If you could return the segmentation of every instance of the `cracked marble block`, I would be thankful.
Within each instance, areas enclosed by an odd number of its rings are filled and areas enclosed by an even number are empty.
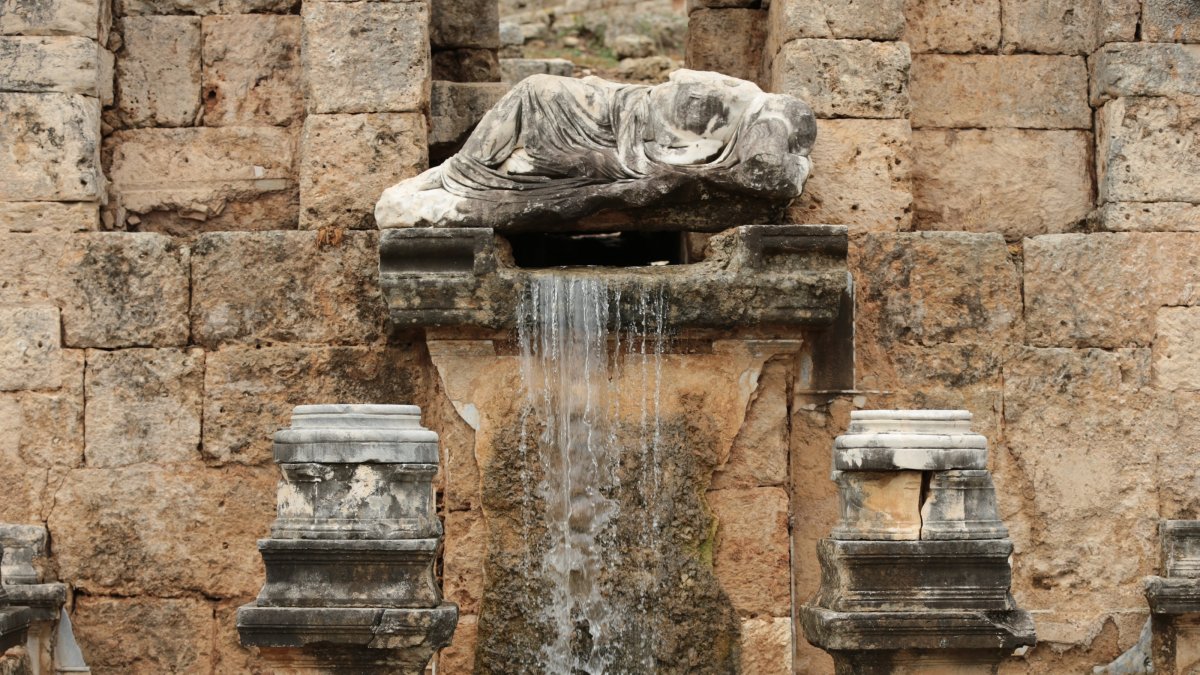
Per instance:
[[[273,663],[303,672],[323,672],[351,665],[362,672],[422,673],[432,653],[448,643],[457,621],[457,606],[443,602],[433,571],[443,529],[436,515],[432,482],[438,463],[438,435],[420,425],[420,408],[406,405],[307,405],[294,408],[291,427],[275,433],[274,454],[283,474],[277,493],[277,516],[269,538],[258,541],[266,570],[266,581],[256,601],[238,610],[237,627],[243,645],[259,647]]]
[[[987,466],[987,438],[971,431],[971,413],[957,410],[881,410],[852,412],[849,431],[835,440],[833,452],[834,481],[839,485],[843,519],[817,547],[823,577],[818,593],[800,609],[799,619],[809,642],[831,653],[838,673],[869,674],[923,672],[939,668],[958,673],[994,673],[1007,653],[1036,641],[1030,614],[1019,609],[1010,595],[1012,542],[997,514],[994,487]]]

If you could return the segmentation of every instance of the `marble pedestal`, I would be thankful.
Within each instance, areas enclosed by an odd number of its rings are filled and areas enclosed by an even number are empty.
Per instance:
[[[1002,660],[1017,648],[1035,644],[1034,626],[1028,613],[1017,608],[1010,593],[1012,544],[997,514],[994,488],[987,467],[986,438],[970,431],[970,412],[934,411],[853,411],[849,432],[835,440],[832,463],[841,498],[841,522],[817,545],[823,580],[817,594],[800,609],[799,620],[809,642],[832,654],[838,675],[864,675],[996,673]]]
[[[437,435],[419,425],[419,407],[394,405],[313,405],[296,407],[290,427],[275,434],[274,454],[283,474],[277,493],[277,515],[270,538],[258,541],[266,570],[266,581],[255,602],[238,609],[237,625],[242,645],[256,647],[275,673],[423,673],[432,654],[450,642],[457,620],[457,606],[443,602],[433,573],[443,527],[436,515],[432,482],[438,459]]]
[[[1162,550],[1162,576],[1153,576],[1145,578],[1145,594],[1150,606],[1152,631],[1151,658],[1156,673],[1185,673],[1200,669],[1200,521],[1168,520],[1160,522],[1160,538]]]

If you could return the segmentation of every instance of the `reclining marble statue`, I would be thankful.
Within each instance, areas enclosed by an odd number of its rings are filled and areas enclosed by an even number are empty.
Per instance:
[[[620,84],[593,77],[580,79],[546,75],[533,75],[514,86],[482,119],[459,152],[440,165],[386,189],[375,210],[378,227],[488,227],[504,229],[566,221],[607,209],[625,209],[693,200],[696,188],[785,202],[799,195],[811,168],[809,156],[816,134],[815,118],[807,104],[790,96],[765,93],[753,83],[710,72],[680,70],[672,73],[668,82],[656,86]]]

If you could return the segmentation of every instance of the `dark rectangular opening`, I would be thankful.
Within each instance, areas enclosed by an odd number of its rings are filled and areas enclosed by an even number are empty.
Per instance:
[[[553,233],[515,233],[506,236],[511,245],[515,263],[522,268],[577,267],[581,266],[636,267],[683,264],[687,262],[684,232],[652,231],[573,234]]]

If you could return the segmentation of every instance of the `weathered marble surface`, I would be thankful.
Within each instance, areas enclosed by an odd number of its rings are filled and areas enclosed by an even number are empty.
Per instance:
[[[594,78],[577,79],[538,74],[521,81],[485,115],[460,152],[439,166],[386,190],[376,207],[376,221],[381,228],[420,226],[490,227],[511,230],[568,221],[603,210],[692,201],[700,192],[732,193],[786,202],[799,194],[812,166],[808,158],[817,131],[809,106],[793,97],[763,93],[755,84],[713,73],[683,70],[673,73],[669,82],[657,86],[623,85]]]

